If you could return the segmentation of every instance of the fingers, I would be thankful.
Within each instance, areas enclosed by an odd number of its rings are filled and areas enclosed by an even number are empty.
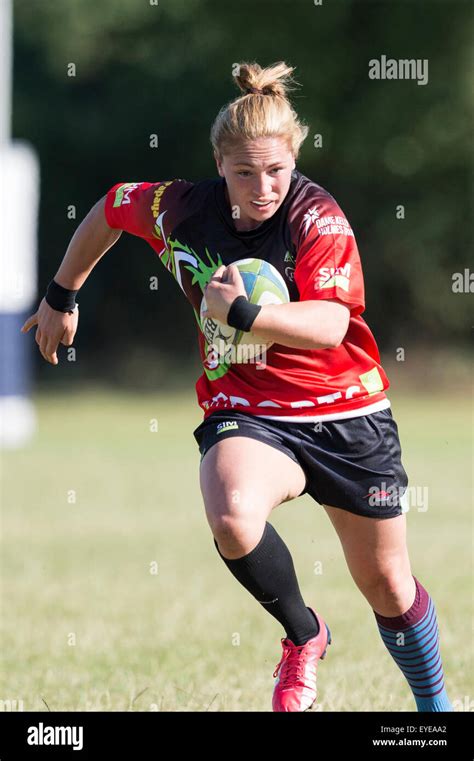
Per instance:
[[[221,265],[216,269],[210,282],[215,281],[220,282],[224,284],[232,284],[236,283],[241,276],[238,267],[234,264],[226,265]]]
[[[60,343],[63,345],[68,347],[72,345],[73,343],[75,333],[75,329],[73,328],[67,328],[64,333],[62,338],[61,339]]]
[[[41,347],[42,354],[47,361],[54,365],[58,365],[57,351],[58,345],[58,341],[50,338],[46,343],[45,347]]]
[[[38,324],[38,312],[28,318],[25,322],[21,329],[21,332],[25,333],[29,331],[35,324]]]
[[[210,282],[215,281],[223,281],[223,274],[226,269],[226,265],[220,265],[214,272]]]
[[[57,342],[53,340],[49,339],[43,334],[39,327],[36,331],[35,340],[39,348],[39,350],[44,359],[54,365],[58,364],[58,360],[56,352],[57,350]]]
[[[25,322],[21,329],[21,333],[27,333],[34,325],[38,326],[36,331],[35,340],[44,359],[51,364],[56,365],[58,364],[57,352],[59,343],[68,346],[72,345],[77,328],[78,322],[78,306],[70,313],[66,319],[64,315],[43,305],[46,303],[43,299],[37,312],[29,317]]]
[[[58,361],[55,348],[53,352],[51,349],[54,345],[54,342],[48,341],[47,337],[43,335],[40,328],[38,328],[35,336],[35,340],[39,348],[39,350],[44,359],[52,364],[58,364]]]
[[[235,283],[241,278],[241,276],[239,268],[234,264],[230,264],[227,269],[227,278],[228,282]]]
[[[41,328],[38,328],[36,332],[35,339],[36,343],[37,343],[39,350],[42,355],[45,360],[47,358],[46,357],[44,353],[44,349],[42,347],[42,340],[44,344]]]

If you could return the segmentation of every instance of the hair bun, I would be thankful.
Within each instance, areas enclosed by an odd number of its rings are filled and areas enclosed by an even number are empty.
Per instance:
[[[286,94],[297,84],[292,77],[294,68],[281,61],[263,69],[257,62],[242,62],[234,65],[232,75],[241,95],[221,109],[211,128],[210,137],[215,157],[219,159],[231,153],[243,141],[251,141],[262,137],[275,136],[284,138],[296,161],[301,146],[309,131],[309,127],[300,121]],[[248,98],[251,94],[263,95],[271,97]]]
[[[244,95],[253,94],[279,96],[287,100],[287,93],[292,89],[291,85],[294,81],[291,76],[294,69],[282,61],[263,69],[257,62],[249,63],[244,61],[238,65],[238,69],[234,75],[234,80],[241,91]]]

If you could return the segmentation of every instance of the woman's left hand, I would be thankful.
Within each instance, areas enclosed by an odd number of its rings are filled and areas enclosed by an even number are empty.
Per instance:
[[[247,296],[241,275],[237,266],[233,264],[227,266],[221,264],[214,273],[210,281],[206,286],[203,294],[206,300],[207,310],[203,312],[203,317],[210,317],[227,325],[227,317],[231,304],[238,296],[242,295]]]

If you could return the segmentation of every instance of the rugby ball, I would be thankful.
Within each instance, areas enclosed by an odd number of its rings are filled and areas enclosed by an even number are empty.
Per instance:
[[[200,309],[200,316],[201,328],[210,351],[222,361],[239,364],[255,360],[259,357],[271,346],[273,342],[265,342],[251,332],[240,331],[210,317],[203,317],[203,313],[207,307],[205,297],[203,296]],[[232,263],[239,269],[249,301],[253,304],[262,305],[288,303],[290,299],[286,283],[281,275],[274,266],[264,260],[253,258],[245,258]]]

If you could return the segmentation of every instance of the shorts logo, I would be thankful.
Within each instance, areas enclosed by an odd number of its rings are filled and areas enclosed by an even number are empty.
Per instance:
[[[383,482],[381,490],[376,486],[369,487],[369,492],[365,497],[368,501],[369,505],[375,507],[400,507],[403,513],[408,512],[412,506],[417,506],[418,512],[426,512],[428,509],[429,498],[428,487],[424,486],[398,486],[394,484],[390,486]]]
[[[217,435],[225,431],[233,429],[238,429],[238,423],[235,421],[225,421],[218,424],[217,427],[216,431]]]
[[[384,490],[374,490],[373,492],[369,492],[365,497],[365,498],[369,498],[370,497],[374,500],[379,500],[388,498],[391,496],[390,493]]]

